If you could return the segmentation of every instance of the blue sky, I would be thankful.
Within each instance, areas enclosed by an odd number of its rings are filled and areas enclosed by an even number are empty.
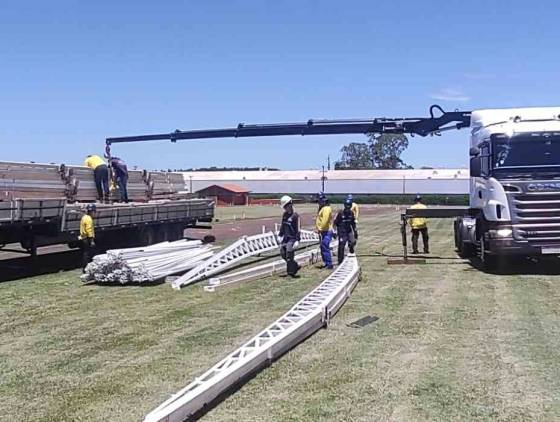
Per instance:
[[[176,129],[235,126],[238,122],[253,123],[304,121],[311,118],[426,116],[429,104],[438,103],[448,110],[559,104],[560,82],[559,28],[560,2],[482,1],[287,1],[57,1],[5,2],[0,10],[0,160],[79,163],[87,153],[102,153],[105,137],[170,131]],[[272,166],[286,169],[319,168],[330,154],[334,161],[344,143],[364,139],[359,136],[329,136],[206,141],[162,142],[117,145],[112,151],[132,165],[153,168],[216,166]],[[429,139],[414,137],[404,159],[415,166],[461,167],[467,164],[467,130]]]

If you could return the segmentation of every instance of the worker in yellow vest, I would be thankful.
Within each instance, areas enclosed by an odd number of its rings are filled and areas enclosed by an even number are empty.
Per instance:
[[[98,198],[101,202],[109,201],[109,170],[107,165],[103,159],[97,155],[88,155],[84,163],[85,166],[93,169],[94,175],[94,179],[97,192]]]
[[[86,207],[85,213],[82,217],[80,223],[80,232],[79,239],[82,243],[82,269],[85,273],[85,268],[91,261],[93,257],[95,249],[95,233],[93,217],[96,210],[95,204],[88,204]]]
[[[319,210],[316,219],[316,229],[320,237],[320,247],[322,259],[324,264],[324,268],[333,269],[332,255],[331,254],[330,245],[333,235],[333,225],[332,227],[333,213],[328,199],[322,192],[319,196]]]
[[[413,254],[418,254],[418,240],[421,233],[422,239],[424,249],[424,253],[429,254],[429,239],[427,223],[427,219],[423,217],[415,217],[410,219],[410,224],[412,232],[412,242]],[[420,195],[415,196],[414,204],[409,208],[414,209],[426,209],[427,207],[422,203],[422,199]]]

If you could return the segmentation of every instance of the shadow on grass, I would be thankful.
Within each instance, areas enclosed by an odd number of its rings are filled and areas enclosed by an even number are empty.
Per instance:
[[[40,255],[34,258],[27,256],[0,260],[0,282],[4,282],[16,280],[24,278],[37,276],[56,273],[62,271],[74,270],[81,267],[82,254],[80,250],[65,251]]]
[[[470,260],[471,268],[464,270],[468,271],[473,269],[481,271],[485,273],[499,276],[522,275],[560,275],[560,257],[548,257],[534,258],[520,257],[514,258],[508,257],[499,261],[495,267],[489,268],[485,267],[484,263],[478,258],[473,258]]]

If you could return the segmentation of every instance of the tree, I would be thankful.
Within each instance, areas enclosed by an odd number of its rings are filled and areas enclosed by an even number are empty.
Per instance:
[[[384,134],[380,135],[372,134],[368,134],[369,139],[367,143],[353,142],[341,148],[341,159],[335,163],[335,169],[390,169],[413,168],[405,163],[400,157],[407,147],[409,142],[407,137],[403,134]]]
[[[373,161],[372,151],[369,145],[366,143],[353,142],[341,148],[340,152],[342,153],[340,160],[335,163],[335,169],[371,169]]]
[[[380,134],[382,135],[369,134],[369,145],[371,149],[372,159],[372,167],[380,169],[392,169],[411,168],[400,158],[401,154],[405,151],[409,143],[408,138],[403,134]]]

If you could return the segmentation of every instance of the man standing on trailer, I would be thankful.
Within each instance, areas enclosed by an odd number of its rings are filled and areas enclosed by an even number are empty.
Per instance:
[[[97,155],[88,155],[84,163],[89,168],[93,169],[94,175],[95,185],[97,190],[98,198],[101,202],[109,201],[109,171],[107,166],[102,158]]]
[[[344,261],[346,243],[348,245],[350,253],[354,254],[354,248],[356,244],[356,240],[358,239],[358,234],[356,226],[356,219],[352,209],[352,203],[350,199],[346,199],[344,205],[344,209],[339,211],[334,221],[334,226],[336,229],[338,237],[338,261],[339,265]]]
[[[300,237],[300,222],[299,215],[293,210],[293,201],[291,197],[287,195],[285,195],[281,198],[280,203],[284,211],[280,228],[279,235],[282,238],[281,243],[280,250],[282,258],[286,261],[287,267],[287,275],[293,278],[298,278],[297,273],[300,267],[294,258],[295,256],[295,251],[299,245]]]
[[[326,196],[322,192],[319,196],[319,210],[316,219],[316,229],[320,237],[320,245],[321,253],[324,265],[324,268],[333,269],[333,266],[330,245],[333,236],[332,225],[332,209]]]
[[[121,201],[127,203],[129,202],[127,190],[128,172],[126,163],[121,159],[117,157],[110,157],[110,163],[113,173],[114,179],[118,188],[120,193]]]
[[[85,273],[85,268],[91,261],[93,257],[95,249],[95,233],[93,217],[96,210],[95,204],[88,204],[86,207],[85,213],[82,217],[80,223],[80,232],[79,239],[82,243],[82,269]]]
[[[427,223],[427,219],[423,217],[415,217],[410,219],[410,224],[412,232],[412,240],[413,254],[418,254],[418,243],[419,235],[422,234],[422,240],[424,249],[424,253],[429,254],[429,239]],[[426,205],[422,204],[422,198],[420,195],[416,195],[414,202],[410,209],[427,209]]]

